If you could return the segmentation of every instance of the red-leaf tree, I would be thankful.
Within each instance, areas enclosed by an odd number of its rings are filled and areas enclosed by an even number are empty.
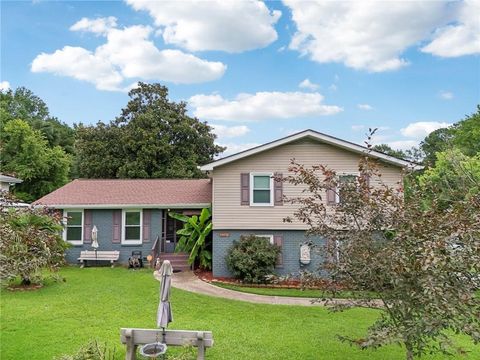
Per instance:
[[[296,205],[296,212],[287,221],[300,220],[309,226],[308,234],[323,236],[326,240],[326,246],[319,250],[324,253],[324,261],[319,273],[328,278],[332,299],[338,289],[348,287],[361,296],[341,305],[332,305],[332,309],[341,310],[351,307],[360,306],[383,309],[378,319],[369,328],[366,335],[362,339],[340,338],[364,348],[374,348],[393,343],[404,346],[407,360],[429,352],[440,352],[451,355],[454,351],[461,351],[449,337],[453,333],[467,334],[476,342],[480,342],[480,297],[474,293],[479,286],[480,262],[480,196],[476,195],[450,202],[448,208],[433,197],[426,206],[422,193],[428,186],[432,187],[430,194],[435,193],[434,184],[423,183],[421,189],[412,182],[405,196],[401,184],[391,187],[382,181],[378,164],[367,152],[359,162],[358,176],[347,179],[336,174],[333,170],[321,165],[310,167],[292,161],[289,171],[290,175],[282,180],[304,189],[301,196],[287,198],[288,202]],[[327,191],[334,192],[338,202],[334,205],[326,205],[324,200]]]

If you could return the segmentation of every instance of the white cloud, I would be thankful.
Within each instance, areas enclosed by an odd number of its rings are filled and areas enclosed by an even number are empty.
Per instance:
[[[367,104],[358,104],[357,107],[358,108],[362,110],[364,110],[368,111],[373,110],[373,107],[371,105]]]
[[[452,92],[446,91],[441,91],[439,94],[440,97],[445,100],[452,100],[454,98],[454,94]]]
[[[419,141],[413,140],[399,140],[397,141],[387,142],[387,145],[396,150],[407,150],[413,147],[417,147],[419,145]]]
[[[323,104],[323,96],[319,93],[289,92],[258,92],[254,94],[239,94],[234,100],[228,100],[217,94],[207,95],[201,94],[193,96],[189,99],[189,103],[194,109],[195,116],[205,119],[243,121],[250,121],[274,119],[303,118],[330,115],[343,111],[341,107]]]
[[[436,30],[432,41],[420,50],[424,52],[443,57],[456,57],[465,55],[480,54],[480,1],[476,0],[470,0],[457,4],[458,14],[457,21],[453,24],[449,24]]]
[[[220,157],[221,157],[233,154],[259,146],[260,145],[262,144],[257,143],[243,143],[239,144],[231,143],[227,143],[223,144],[218,145],[226,147],[226,150],[222,153]]]
[[[106,34],[108,31],[117,26],[117,19],[111,15],[110,17],[91,19],[85,17],[80,20],[69,28],[72,31],[76,31],[91,32],[99,35],[102,34]]]
[[[284,0],[285,4],[291,8],[293,20],[296,24],[297,30],[288,46],[313,60],[322,63],[333,62],[342,63],[348,67],[375,72],[394,70],[406,66],[409,62],[401,56],[405,50],[430,37],[432,31],[447,24],[458,16],[454,5],[441,1],[306,1]],[[423,49],[423,51],[433,51],[435,41]],[[470,37],[464,41],[472,46]],[[472,17],[478,16],[478,10],[476,14],[472,13]],[[468,34],[472,35],[469,29]]]
[[[319,89],[320,86],[317,84],[313,83],[307,78],[300,82],[298,86],[301,88],[305,88],[314,91],[318,89]]]
[[[242,136],[250,132],[250,130],[247,126],[243,125],[237,126],[232,126],[230,127],[222,125],[216,124],[211,124],[209,125],[213,127],[213,132],[220,138],[230,138]]]
[[[63,76],[67,76],[92,83],[100,90],[108,90],[127,91],[124,81],[143,80],[159,80],[177,83],[196,83],[210,81],[220,78],[226,70],[226,66],[220,62],[213,62],[201,59],[193,55],[172,49],[159,50],[149,38],[152,32],[151,28],[147,26],[136,25],[121,29],[113,28],[106,30],[106,43],[91,51],[84,48],[67,46],[50,54],[42,53],[33,60],[31,67],[31,72],[48,72]],[[92,29],[85,20],[81,28]]]
[[[5,91],[10,89],[11,87],[9,82],[7,81],[1,81],[0,84],[0,91]]]
[[[282,14],[277,10],[271,10],[261,1],[204,1],[200,0],[187,2],[180,1],[125,0],[136,10],[146,10],[152,16],[157,26],[161,27],[163,38],[166,44],[173,44],[192,51],[219,50],[234,53],[265,47],[277,39],[277,35],[274,26]]]
[[[425,137],[432,132],[440,128],[444,128],[453,125],[445,122],[414,122],[416,123],[411,123],[406,127],[401,129],[400,131],[402,135],[407,137],[420,139]]]

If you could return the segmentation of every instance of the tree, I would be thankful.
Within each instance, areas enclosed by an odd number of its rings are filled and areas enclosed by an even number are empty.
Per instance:
[[[212,132],[212,128],[205,123],[188,116],[185,102],[176,103],[168,99],[168,89],[160,84],[151,84],[139,83],[139,87],[130,91],[129,95],[131,99],[122,111],[121,115],[108,125],[100,124],[95,127],[89,127],[79,128],[77,145],[79,172],[81,177],[104,177],[133,178],[196,178],[205,176],[199,171],[198,166],[209,162],[224,149],[213,143],[216,137]],[[105,172],[101,172],[103,168],[109,169]]]
[[[24,181],[20,184],[16,185],[14,191],[17,196],[25,201],[32,201],[54,190],[68,182],[68,177],[71,161],[70,156],[66,154],[62,148],[58,146],[50,148],[47,142],[38,130],[33,130],[28,123],[22,120],[11,120],[5,125],[0,134],[0,168],[3,173],[16,175]]]
[[[184,223],[184,227],[176,232],[181,236],[177,244],[175,251],[178,252],[188,252],[189,254],[188,264],[193,265],[197,260],[199,263],[201,268],[206,269],[211,269],[211,262],[212,258],[211,247],[211,239],[210,234],[212,229],[211,212],[209,208],[204,208],[199,216],[195,215],[190,217],[170,211],[169,216]]]
[[[425,165],[430,167],[434,165],[437,158],[437,153],[443,152],[452,148],[456,148],[466,155],[471,156],[480,153],[480,105],[477,105],[477,111],[464,119],[447,128],[438,129],[429,134],[421,143],[420,146],[425,155],[424,162]]]
[[[4,92],[0,92],[0,115],[1,122],[0,129],[10,120],[20,119],[26,121],[34,130],[39,130],[48,142],[49,147],[59,146],[66,152],[70,154],[74,153],[75,132],[71,127],[64,123],[60,122],[57,118],[50,115],[49,110],[45,102],[25,87],[19,87],[14,91],[10,89]]]
[[[477,111],[470,115],[465,117],[465,119],[453,125],[453,129],[452,130],[454,135],[453,140],[453,145],[457,148],[463,153],[468,156],[474,156],[480,154],[480,105],[477,105]]]
[[[467,200],[471,197],[480,194],[480,152],[475,156],[470,157],[464,154],[458,149],[452,149],[435,154],[437,159],[434,166],[428,169],[418,178],[420,189],[422,189],[422,198],[425,199],[427,205],[435,200],[442,207],[447,208],[459,200]]]
[[[378,151],[391,156],[402,159],[406,159],[407,155],[401,150],[396,150],[390,147],[389,145],[385,144],[379,144],[374,146],[373,145],[373,150]]]
[[[20,277],[21,284],[26,286],[40,283],[43,277],[42,271],[47,268],[51,271],[56,271],[64,262],[64,254],[68,245],[60,235],[62,228],[60,224],[60,218],[43,209],[23,208],[6,208],[1,205],[0,210],[0,280],[11,282]]]
[[[480,298],[474,292],[479,287],[480,261],[480,197],[478,193],[466,198],[456,199],[449,204],[447,210],[441,200],[433,196],[428,206],[424,206],[423,191],[427,188],[434,194],[438,183],[425,178],[422,188],[412,185],[409,196],[404,198],[401,186],[393,187],[383,184],[373,187],[373,183],[380,180],[377,166],[373,159],[364,156],[359,164],[359,174],[355,181],[341,182],[334,171],[321,165],[308,168],[293,161],[290,167],[291,174],[283,180],[306,190],[301,196],[286,199],[298,208],[292,216],[285,221],[300,220],[309,226],[308,233],[322,236],[328,240],[323,250],[326,255],[320,271],[329,281],[332,298],[338,289],[347,287],[355,291],[360,297],[342,306],[336,305],[333,309],[342,310],[357,306],[376,308],[380,306],[383,310],[378,320],[370,326],[365,337],[358,339],[340,338],[363,348],[374,348],[393,343],[404,345],[407,360],[429,352],[451,353],[456,348],[450,338],[451,333],[463,333],[470,336],[475,342],[480,342]],[[323,200],[326,191],[335,191],[341,198],[340,204],[332,206],[325,206]],[[470,181],[468,187],[479,186],[475,181]]]

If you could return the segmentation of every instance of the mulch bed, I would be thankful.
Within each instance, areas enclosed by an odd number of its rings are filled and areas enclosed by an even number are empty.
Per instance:
[[[31,284],[29,285],[13,285],[7,286],[7,289],[11,291],[33,291],[41,289],[44,286],[41,284]]]
[[[272,288],[295,289],[301,289],[301,283],[299,280],[291,279],[283,281],[278,282],[273,284],[256,284],[244,283],[238,279],[227,277],[213,277],[212,271],[198,270],[193,271],[197,277],[206,282],[211,283],[220,283],[229,284],[241,287],[260,288]],[[309,286],[308,289],[320,290],[324,290],[328,284],[325,282],[317,286]]]

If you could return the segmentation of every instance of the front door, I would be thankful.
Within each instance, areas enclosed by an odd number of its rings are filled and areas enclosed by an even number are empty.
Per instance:
[[[166,253],[171,253],[175,252],[175,248],[177,243],[177,237],[180,237],[175,232],[183,227],[183,223],[181,221],[174,219],[167,215],[166,222],[165,242],[165,246],[164,248]]]

